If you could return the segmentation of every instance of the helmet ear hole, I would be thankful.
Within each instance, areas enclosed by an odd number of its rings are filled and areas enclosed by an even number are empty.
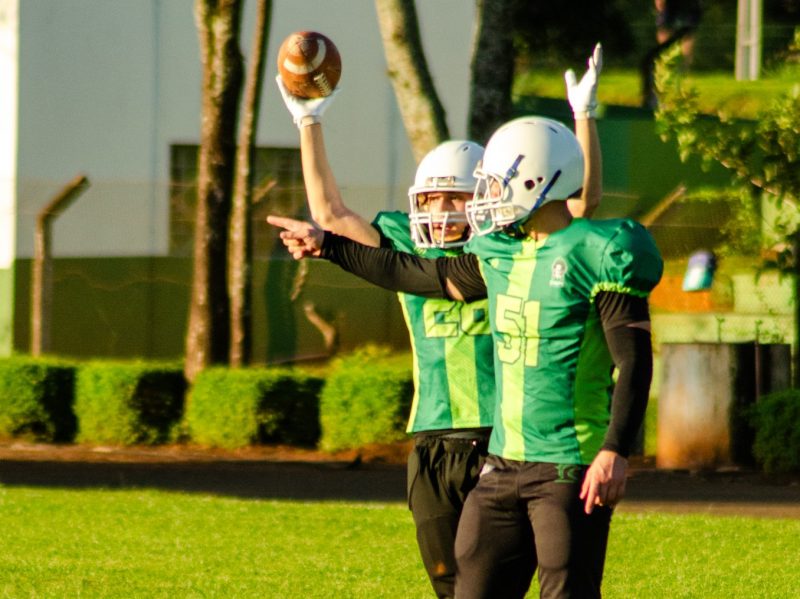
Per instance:
[[[530,179],[529,179],[524,182],[525,189],[530,191],[531,190],[536,186],[536,182]]]

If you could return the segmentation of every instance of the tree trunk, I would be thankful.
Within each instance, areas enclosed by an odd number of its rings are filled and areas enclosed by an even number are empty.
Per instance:
[[[476,12],[476,25],[471,66],[471,77],[468,138],[484,145],[497,127],[510,119],[513,111],[511,96],[516,54],[512,38],[514,15],[519,0],[478,0]]]
[[[794,284],[794,351],[792,363],[793,367],[793,373],[791,378],[792,386],[796,389],[800,389],[800,231],[796,231],[792,236],[791,234]]]
[[[198,373],[211,363],[224,363],[228,357],[229,335],[229,303],[227,294],[226,263],[228,228],[235,157],[235,133],[242,79],[242,59],[238,43],[241,21],[241,0],[195,0],[195,14],[199,35],[201,59],[203,71],[201,141],[199,153],[198,192],[193,254],[194,262],[184,370],[188,381],[193,382]]]
[[[377,13],[389,74],[415,160],[419,162],[427,152],[443,141],[449,138],[444,109],[437,95],[427,64],[422,47],[414,0],[375,0]]]
[[[252,311],[251,300],[252,278],[252,236],[253,162],[255,154],[255,139],[259,116],[260,99],[264,75],[264,62],[271,18],[272,0],[258,0],[257,15],[250,60],[247,76],[237,152],[229,244],[230,344],[229,361],[231,366],[238,367],[248,364],[251,358],[251,333]]]

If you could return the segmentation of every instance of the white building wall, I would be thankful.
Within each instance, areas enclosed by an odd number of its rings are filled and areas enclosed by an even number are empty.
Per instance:
[[[192,0],[25,0],[19,10],[19,95],[17,187],[17,257],[31,257],[33,252],[33,227],[37,211],[73,176],[84,172],[92,185],[55,223],[53,252],[58,256],[162,255],[168,248],[168,213],[169,145],[199,142],[201,69]],[[383,208],[406,209],[405,193],[414,173],[414,164],[386,71],[373,0],[275,0],[257,145],[298,147],[298,135],[274,85],[276,48],[288,33],[302,29],[320,30],[336,42],[344,59],[341,92],[324,118],[329,157],[347,202],[368,217]],[[451,134],[459,138],[465,135],[473,13],[473,0],[439,0],[417,3],[423,42],[438,91],[446,107]],[[242,36],[244,57],[248,57],[255,2],[248,1]],[[8,133],[2,130],[0,143],[7,143]]]
[[[16,161],[17,119],[17,0],[0,0],[0,270],[9,269],[13,263],[15,239],[15,183]]]
[[[65,2],[26,0],[20,7],[20,86],[18,192],[18,257],[31,257],[33,246],[33,225],[37,212],[68,181],[78,173],[87,174],[92,186],[54,223],[54,255],[113,255],[158,253],[163,243],[165,224],[156,214],[157,204],[163,204],[165,198],[153,198],[151,180],[163,177],[163,166],[154,164],[153,151],[166,140],[156,128],[157,42],[156,16],[157,2],[140,0],[72,0]],[[162,98],[167,103],[180,99]]]

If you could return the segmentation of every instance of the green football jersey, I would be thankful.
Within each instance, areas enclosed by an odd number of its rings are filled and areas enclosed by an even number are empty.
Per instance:
[[[441,299],[433,299],[402,293],[397,293],[409,332],[412,350],[415,391],[407,431],[416,432],[491,426],[496,395],[493,362],[493,343],[489,325],[488,300],[467,303]],[[373,223],[390,242],[395,250],[416,254],[428,258],[458,254],[450,250],[417,248],[411,238],[408,214],[400,212],[380,212]]]
[[[481,272],[487,284],[493,336],[495,340],[496,374],[498,398],[489,452],[508,459],[565,464],[589,464],[601,448],[610,418],[610,404],[612,361],[593,300],[599,291],[612,291],[646,297],[660,279],[663,267],[661,256],[647,230],[631,220],[592,221],[576,218],[571,225],[538,242],[531,238],[516,239],[501,233],[472,238],[464,250],[478,256]]]

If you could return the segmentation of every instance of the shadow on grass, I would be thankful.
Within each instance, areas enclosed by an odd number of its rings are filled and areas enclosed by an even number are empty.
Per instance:
[[[254,499],[335,500],[362,501],[405,501],[406,483],[405,467],[397,465],[361,465],[335,462],[317,463],[244,461],[214,461],[189,463],[97,463],[54,461],[38,461],[6,459],[0,461],[0,485],[17,486],[80,489],[154,489],[167,491],[214,494]]]
[[[18,458],[7,455],[0,461],[0,485],[76,489],[152,489],[177,492],[212,494],[250,499],[271,499],[323,501],[405,502],[406,484],[406,467],[399,462],[347,461],[274,461],[258,459],[206,459],[194,461],[176,461],[152,459],[145,461],[60,460]],[[770,477],[753,471],[708,472],[667,471],[647,467],[633,469],[628,480],[626,497],[621,507],[628,511],[700,512],[800,518],[800,476]]]

